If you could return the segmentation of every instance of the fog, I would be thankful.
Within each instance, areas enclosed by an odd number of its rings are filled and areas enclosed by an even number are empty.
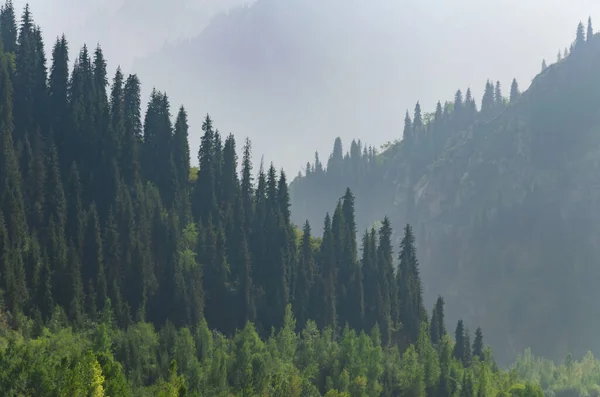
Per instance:
[[[437,100],[451,99],[457,89],[470,87],[478,101],[487,78],[501,81],[506,96],[513,76],[524,90],[541,67],[542,58],[554,63],[558,50],[568,46],[574,38],[577,23],[597,15],[600,28],[600,3],[593,0],[456,0],[452,2],[439,0],[402,1],[382,0],[260,0],[248,6],[246,0],[53,0],[30,0],[34,20],[42,26],[48,50],[58,35],[66,33],[74,57],[84,41],[90,46],[101,44],[107,58],[111,75],[118,64],[128,73],[139,73],[144,89],[144,103],[153,86],[170,94],[173,114],[182,102],[189,112],[192,160],[195,164],[203,116],[209,112],[222,133],[234,132],[240,145],[245,136],[252,138],[256,162],[263,155],[293,176],[319,151],[323,160],[327,158],[335,137],[340,135],[346,143],[354,137],[376,146],[401,137],[404,112],[420,101],[425,112],[433,110]],[[227,15],[216,16],[242,4],[246,6]],[[19,13],[25,1],[13,1]]]

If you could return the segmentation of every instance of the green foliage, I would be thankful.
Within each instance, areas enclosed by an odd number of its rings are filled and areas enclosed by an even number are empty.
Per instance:
[[[593,281],[599,277],[598,261],[600,250],[594,242],[600,238],[598,203],[597,176],[600,171],[600,136],[597,132],[600,124],[600,76],[593,66],[600,62],[600,38],[594,33],[589,20],[589,35],[581,23],[574,32],[576,41],[558,63],[543,62],[543,70],[523,93],[515,79],[501,83],[494,80],[482,81],[480,103],[468,89],[457,90],[452,100],[438,103],[432,116],[419,106],[404,115],[404,127],[398,124],[395,136],[401,140],[384,148],[383,152],[372,156],[368,148],[360,153],[353,149],[360,142],[335,140],[331,158],[336,160],[334,169],[324,168],[317,174],[317,162],[306,167],[312,171],[295,178],[290,187],[294,221],[316,223],[338,198],[343,189],[350,186],[356,198],[356,224],[361,233],[387,214],[395,231],[392,239],[397,242],[403,238],[402,229],[409,222],[414,228],[425,294],[423,298],[426,305],[432,305],[439,293],[447,303],[446,318],[454,324],[462,317],[468,325],[484,327],[486,342],[495,347],[498,360],[505,366],[527,346],[556,360],[570,351],[577,355],[600,350],[600,343],[593,330],[598,328],[595,304],[600,297]],[[403,324],[414,342],[419,322]],[[431,327],[434,339],[439,339],[436,327]],[[572,327],[583,322],[586,327]]]
[[[415,233],[407,222],[399,245],[394,238],[391,220],[377,212],[389,209],[395,186],[378,195],[371,194],[389,167],[400,170],[397,178],[411,189],[402,200],[410,223],[418,209],[416,184],[440,155],[451,136],[477,121],[491,121],[507,106],[499,85],[488,82],[485,103],[479,115],[470,91],[424,116],[417,101],[412,118],[406,113],[404,140],[389,147],[384,156],[354,140],[346,157],[338,138],[325,170],[318,157],[306,169],[309,186],[334,191],[337,204],[332,216],[319,206],[319,224],[324,217],[322,238],[311,235],[311,222],[305,222],[302,232],[292,223],[290,208],[295,189],[273,164],[260,168],[254,184],[249,139],[245,142],[239,174],[235,136],[223,137],[208,114],[203,122],[197,169],[190,166],[187,114],[182,106],[173,119],[168,95],[154,88],[142,121],[139,79],[116,71],[109,93],[106,62],[100,45],[92,53],[84,45],[69,72],[68,42],[63,36],[55,42],[49,69],[41,33],[26,5],[17,31],[12,3],[7,1],[0,15],[0,137],[0,395],[5,396],[158,396],[369,397],[384,396],[441,397],[504,394],[519,397],[540,397],[541,389],[518,368],[507,374],[497,369],[478,329],[472,355],[468,332],[460,328],[454,347],[445,331],[443,301],[440,297],[430,320],[425,310]],[[538,380],[544,389],[577,386],[578,363],[568,362],[563,377]],[[347,175],[357,175],[363,200],[367,191],[373,207],[356,212],[357,198],[347,184]],[[356,239],[357,227],[384,218],[364,234],[361,259]],[[394,247],[398,247],[398,269],[394,265]],[[585,51],[579,42],[576,53]]]

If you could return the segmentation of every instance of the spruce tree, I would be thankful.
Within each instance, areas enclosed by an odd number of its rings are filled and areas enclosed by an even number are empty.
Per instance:
[[[183,106],[179,110],[177,116],[174,129],[172,154],[176,172],[176,182],[175,205],[181,217],[187,220],[191,213],[189,191],[190,157],[190,150],[188,140],[188,128],[187,113]]]
[[[393,248],[391,240],[393,231],[392,232],[391,223],[388,217],[385,217],[379,230],[379,237],[377,251],[377,259],[379,271],[379,280],[383,303],[383,314],[385,317],[381,319],[381,327],[383,343],[387,344],[391,343],[392,334],[395,326],[394,323],[398,317],[398,292],[395,277],[393,257]]]
[[[3,263],[0,272],[3,276],[0,281],[5,291],[5,298],[7,306],[14,313],[19,313],[24,306],[28,298],[22,253],[24,252],[26,245],[28,230],[21,188],[21,176],[14,148],[12,129],[12,87],[8,70],[7,55],[0,46],[0,196],[0,209],[3,213],[8,237],[9,247],[5,250]]]
[[[464,362],[466,357],[465,346],[465,331],[463,321],[459,320],[455,329],[455,344],[453,352],[453,357],[462,362]]]
[[[214,215],[214,210],[217,206],[215,176],[215,167],[214,132],[211,117],[207,115],[202,126],[204,133],[202,137],[198,155],[199,168],[198,175],[193,194],[192,209],[195,219],[206,221],[209,215]]]
[[[594,32],[593,30],[591,16],[588,19],[587,28],[586,39],[587,41],[591,40],[594,34]]]
[[[483,335],[481,327],[476,328],[475,338],[472,347],[473,357],[477,357],[480,361],[484,359],[484,354]]]
[[[405,115],[404,124],[403,136],[403,140],[407,140],[405,141],[410,144],[412,142],[413,132],[413,125],[409,114],[407,110]]]
[[[153,183],[161,193],[163,202],[166,207],[170,208],[174,201],[174,178],[176,181],[176,171],[171,163],[173,160],[171,148],[172,148],[173,133],[170,117],[170,107],[168,99],[164,93],[154,90],[151,95],[144,121],[144,135],[142,149],[142,168],[145,172],[145,179]]]
[[[56,146],[61,155],[61,172],[66,175],[73,160],[71,144],[71,136],[69,135],[68,114],[69,107],[68,98],[69,71],[68,67],[69,59],[69,50],[67,41],[64,35],[55,42],[52,52],[52,62],[49,79],[49,104],[50,118],[49,122]]]
[[[413,126],[414,132],[417,133],[423,128],[423,121],[422,116],[421,107],[419,102],[417,102],[414,109]]]
[[[579,47],[583,44],[585,43],[586,39],[584,27],[583,23],[580,21],[577,27],[575,43],[575,47]]]
[[[362,267],[364,274],[364,325],[365,329],[370,330],[377,324],[380,319],[379,307],[382,306],[383,299],[379,283],[378,265],[376,261],[377,257],[371,253],[376,251],[377,247],[372,245],[371,236],[370,232],[366,230],[363,237],[362,250]]]
[[[25,136],[35,133],[34,103],[34,99],[31,93],[35,92],[35,56],[34,27],[31,13],[28,5],[26,5],[22,14],[15,59],[16,72],[14,82],[14,139],[18,142],[24,140]]]
[[[509,101],[512,105],[513,104],[517,101],[521,94],[519,90],[519,87],[517,82],[515,78],[513,78],[511,85]]]
[[[314,316],[315,320],[320,328],[330,327],[336,331],[338,318],[336,307],[336,274],[334,236],[332,230],[332,223],[330,215],[326,214],[323,231],[323,236],[319,252],[319,269],[317,273],[319,276],[318,287],[316,290],[313,307],[317,314]]]
[[[0,7],[0,36],[4,45],[4,50],[9,53],[15,53],[17,48],[17,26],[14,8],[12,0],[7,0],[5,4]]]
[[[447,332],[445,327],[444,312],[444,301],[442,297],[438,296],[436,303],[433,310],[432,315],[430,327],[430,332],[431,342],[435,345],[439,345],[442,341]]]
[[[497,81],[495,86],[494,93],[494,99],[496,106],[502,108],[504,105],[504,98],[502,94],[501,85],[499,81]]]
[[[140,146],[142,139],[142,135],[140,87],[140,82],[136,75],[129,75],[124,85],[123,100],[124,126],[124,135],[122,143],[122,149],[119,169],[122,177],[127,186],[137,189],[139,185],[141,176],[140,151]]]
[[[486,83],[483,98],[482,97],[481,112],[484,117],[489,117],[493,111],[495,102],[494,93],[494,87],[492,83],[488,80]]]
[[[404,230],[404,235],[400,246],[399,263],[396,281],[399,294],[399,322],[402,326],[404,337],[404,343],[409,344],[414,343],[418,338],[421,322],[427,320],[427,314],[423,306],[422,289],[418,267],[418,262],[416,254],[416,249],[414,245],[414,237],[411,226],[407,224]]]
[[[477,106],[475,100],[472,95],[470,88],[468,88],[466,92],[464,104],[465,109],[465,113],[464,117],[466,122],[472,122],[475,118],[477,114]]]
[[[313,252],[311,232],[310,224],[307,220],[303,227],[303,231],[301,243],[299,249],[300,253],[298,262],[296,286],[295,291],[294,302],[295,316],[297,320],[297,328],[302,331],[310,317],[310,299],[316,274],[315,273],[315,264]]]

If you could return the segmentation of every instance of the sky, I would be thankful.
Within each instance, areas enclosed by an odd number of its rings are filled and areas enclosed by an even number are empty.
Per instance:
[[[539,71],[543,59],[554,63],[558,51],[573,42],[577,22],[597,18],[600,29],[600,2],[592,0],[368,0],[256,0],[197,0],[29,0],[34,20],[41,25],[48,50],[58,35],[67,34],[73,58],[84,42],[91,46],[101,43],[111,75],[119,64],[125,73],[139,73],[142,83],[145,103],[153,86],[169,93],[173,114],[183,102],[189,114],[192,160],[195,164],[203,117],[209,112],[223,134],[234,132],[240,145],[246,136],[251,137],[256,163],[263,156],[294,176],[318,149],[325,162],[338,135],[347,145],[353,137],[376,146],[401,137],[404,113],[419,100],[424,111],[433,111],[437,100],[450,100],[457,89],[470,87],[479,103],[486,80],[500,80],[507,96],[513,76],[524,90]],[[249,9],[210,22],[214,16],[243,4],[251,4]],[[13,0],[17,10],[21,10],[25,1]]]

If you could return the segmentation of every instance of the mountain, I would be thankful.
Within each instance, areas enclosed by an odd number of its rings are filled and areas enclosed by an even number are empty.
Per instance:
[[[307,165],[309,172],[293,181],[291,188],[293,219],[297,222],[316,221],[315,215],[337,201],[338,195],[330,190],[348,186],[356,193],[357,212],[364,215],[357,223],[364,228],[387,212],[396,230],[407,221],[414,225],[417,241],[426,302],[430,306],[439,292],[449,304],[448,316],[453,322],[466,313],[464,320],[488,330],[488,342],[499,350],[498,358],[503,362],[529,345],[535,353],[560,359],[570,352],[581,356],[588,348],[599,353],[600,345],[596,336],[600,329],[599,291],[600,263],[600,205],[600,38],[597,34],[585,41],[581,30],[570,54],[542,71],[522,95],[514,86],[509,99],[502,96],[502,86],[488,81],[479,112],[470,92],[457,92],[454,101],[441,105],[431,114],[422,114],[418,103],[412,118],[407,116],[403,141],[395,143],[379,154],[361,148],[358,142],[353,142],[348,154],[343,156],[341,141],[337,141],[326,166],[313,162]]]
[[[451,396],[459,386],[473,395],[478,384],[479,395],[511,392],[514,397],[541,397],[540,382],[524,377],[510,376],[498,367],[479,327],[473,340],[463,321],[457,322],[452,340],[445,319],[443,297],[430,313],[425,309],[412,226],[402,226],[402,241],[396,245],[387,219],[364,235],[359,256],[354,193],[346,188],[331,217],[322,213],[323,239],[315,238],[308,223],[300,229],[291,222],[289,184],[285,173],[272,165],[253,170],[251,142],[246,139],[239,163],[234,134],[222,135],[208,114],[204,119],[197,173],[190,168],[189,124],[184,106],[173,111],[167,94],[153,89],[145,113],[141,108],[140,79],[134,74],[125,76],[120,68],[110,75],[102,48],[83,46],[70,69],[66,36],[55,40],[51,60],[47,62],[41,31],[26,6],[17,31],[14,7],[10,1],[0,8],[0,363],[0,396],[208,396],[339,397],[413,394],[418,397]],[[392,251],[397,245],[402,253],[399,269],[394,269]]]
[[[377,147],[400,134],[404,109],[412,104],[418,92],[423,104],[429,106],[458,86],[475,86],[490,76],[507,83],[514,77],[526,85],[538,70],[541,59],[556,56],[556,44],[566,41],[572,35],[570,22],[600,8],[586,0],[576,0],[568,5],[537,0],[528,2],[493,0],[484,3],[472,0],[462,0],[452,3],[430,0],[417,2],[317,0],[259,0],[246,6],[235,8],[218,16],[196,37],[167,44],[161,50],[137,60],[131,70],[168,93],[175,103],[186,103],[190,109],[191,147],[198,148],[202,118],[209,112],[225,132],[244,131],[254,142],[257,164],[262,155],[280,165],[293,176],[315,150],[325,151],[337,135],[360,138]],[[538,9],[544,8],[544,19],[540,21]]]

